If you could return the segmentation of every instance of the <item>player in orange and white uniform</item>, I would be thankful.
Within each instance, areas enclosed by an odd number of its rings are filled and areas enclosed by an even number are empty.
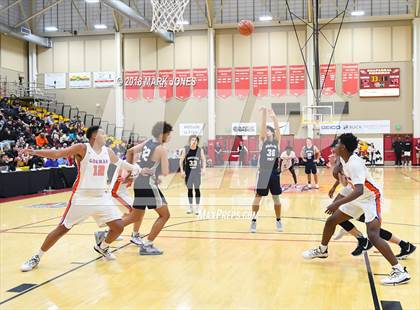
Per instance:
[[[48,235],[44,241],[38,253],[33,256],[21,266],[21,271],[29,271],[33,269],[38,265],[43,254],[47,251],[63,236],[75,225],[80,223],[89,217],[92,216],[100,227],[106,225],[110,228],[106,239],[99,244],[95,244],[94,249],[108,260],[112,260],[116,258],[109,250],[109,244],[113,242],[122,232],[124,228],[121,218],[121,213],[117,210],[108,190],[107,181],[107,173],[110,162],[114,164],[118,167],[131,171],[135,174],[139,174],[140,170],[138,166],[127,163],[118,158],[112,150],[105,146],[106,136],[103,130],[98,126],[93,126],[88,129],[86,133],[89,143],[79,143],[67,148],[57,150],[51,149],[41,150],[23,149],[22,153],[41,157],[56,158],[74,156],[78,169],[78,175],[73,187],[73,190],[66,209],[62,218],[58,226],[52,231]],[[141,171],[147,174],[147,170]]]
[[[405,268],[399,264],[396,257],[386,241],[380,237],[381,221],[381,213],[382,195],[381,191],[372,178],[365,165],[364,160],[354,153],[358,145],[358,139],[352,133],[342,134],[338,139],[335,149],[336,154],[340,157],[344,175],[351,189],[347,194],[331,203],[327,208],[326,213],[331,215],[327,220],[325,224],[321,244],[317,247],[306,251],[302,254],[305,259],[322,258],[328,258],[328,244],[332,236],[337,225],[352,218],[358,218],[364,214],[365,221],[369,240],[380,252],[387,260],[391,264],[392,268],[390,275],[382,279],[381,283],[385,285],[396,285],[406,283],[410,280],[410,276]]]
[[[111,189],[112,197],[122,206],[123,206],[126,212],[124,213],[123,217],[132,211],[132,207],[134,200],[133,195],[129,194],[129,189],[132,184],[132,179],[127,177],[130,175],[127,171],[121,169],[117,169],[114,174],[113,178],[111,182]],[[130,242],[140,247],[143,243],[139,231],[141,223],[140,221],[133,223],[133,233],[132,231]],[[134,160],[136,163],[138,159],[138,154]],[[98,240],[102,237],[98,236]]]

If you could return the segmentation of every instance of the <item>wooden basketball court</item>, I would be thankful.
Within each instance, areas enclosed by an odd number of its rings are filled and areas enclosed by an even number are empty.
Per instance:
[[[255,170],[251,168],[214,169],[207,170],[203,187],[203,204],[208,216],[200,218],[186,213],[186,190],[179,174],[168,178],[163,190],[169,202],[172,216],[163,232],[154,243],[165,251],[162,256],[147,257],[138,255],[138,248],[129,243],[130,226],[124,232],[124,241],[115,242],[116,261],[106,262],[93,251],[93,234],[98,228],[92,219],[77,226],[44,256],[39,266],[33,272],[21,273],[18,267],[38,249],[45,236],[58,222],[70,193],[62,193],[2,203],[0,218],[1,225],[0,240],[0,309],[91,309],[95,308],[124,309],[144,308],[187,309],[375,309],[380,305],[383,309],[419,309],[420,269],[419,250],[403,262],[412,276],[410,284],[394,287],[384,287],[379,284],[379,279],[390,271],[390,267],[384,258],[373,249],[365,256],[353,257],[349,254],[356,245],[355,239],[349,236],[331,243],[329,248],[330,258],[323,260],[304,261],[300,255],[303,251],[319,243],[326,216],[323,211],[328,202],[327,192],[332,181],[331,170],[321,169],[321,190],[282,194],[284,233],[275,232],[272,203],[269,198],[263,201],[256,234],[248,234],[249,220],[240,217],[249,212],[253,194],[252,187],[255,181]],[[374,179],[384,186],[385,204],[383,211],[383,226],[402,238],[418,246],[420,241],[420,170],[408,168],[371,168]],[[146,234],[155,217],[155,212],[149,211],[140,232]],[[211,218],[211,212],[232,211],[232,213],[219,213],[220,218]],[[289,174],[282,175],[282,184],[290,183]],[[368,266],[372,269],[373,283],[369,279]],[[304,180],[303,170],[299,170],[299,180]],[[364,224],[355,223],[365,233]]]

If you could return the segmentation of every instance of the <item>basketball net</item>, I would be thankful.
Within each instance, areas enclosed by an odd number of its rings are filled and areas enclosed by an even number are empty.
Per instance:
[[[183,15],[186,7],[190,0],[151,0],[152,5],[153,9],[153,15],[152,22],[151,31],[169,31],[176,32],[183,31],[184,22]]]

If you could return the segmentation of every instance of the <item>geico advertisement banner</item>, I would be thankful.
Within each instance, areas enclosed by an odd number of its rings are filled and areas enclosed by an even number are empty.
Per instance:
[[[326,124],[320,124],[320,134],[334,134],[347,133],[362,134],[385,133],[390,133],[390,120],[363,120],[359,121],[344,121],[334,122]]]

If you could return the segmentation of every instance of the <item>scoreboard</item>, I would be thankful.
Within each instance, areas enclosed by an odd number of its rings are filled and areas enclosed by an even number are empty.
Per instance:
[[[400,68],[363,68],[365,69],[360,69],[359,76],[360,83],[359,94],[360,97],[396,97],[400,96]]]

